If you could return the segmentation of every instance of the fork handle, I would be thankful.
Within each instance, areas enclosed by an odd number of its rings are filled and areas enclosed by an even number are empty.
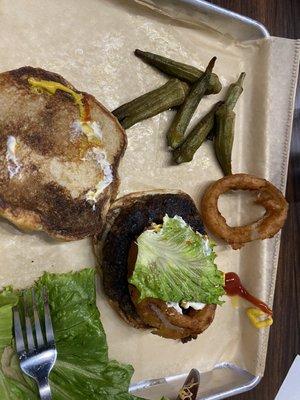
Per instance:
[[[43,400],[50,400],[52,399],[50,386],[49,383],[48,377],[44,377],[46,378],[39,378],[37,381],[39,391],[40,399]]]

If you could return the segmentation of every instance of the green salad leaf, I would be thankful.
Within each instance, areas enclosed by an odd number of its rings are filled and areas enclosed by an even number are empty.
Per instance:
[[[18,303],[18,296],[14,294],[11,288],[6,288],[0,295],[0,357],[5,347],[10,345],[11,341],[12,323],[12,307]]]
[[[166,215],[163,220],[163,225],[143,232],[137,239],[138,253],[134,271],[128,281],[140,291],[140,300],[147,298],[156,298],[165,301],[178,302],[182,301],[199,302],[207,304],[222,304],[220,298],[224,293],[224,277],[222,272],[218,270],[214,262],[216,255],[213,249],[214,245],[207,237],[195,231],[180,217],[176,216],[171,218]]]
[[[80,400],[85,399],[94,400],[132,400],[137,398],[128,393],[129,384],[134,369],[128,365],[123,365],[115,361],[109,361],[105,334],[96,304],[95,281],[95,271],[91,269],[86,269],[79,272],[60,274],[53,274],[45,273],[34,285],[38,307],[42,316],[42,287],[46,287],[49,295],[49,299],[58,355],[57,361],[50,375],[50,382],[53,396],[53,400]],[[35,382],[21,372],[16,354],[14,349],[12,333],[12,307],[18,303],[19,293],[7,287],[0,295],[0,400],[39,400]],[[26,294],[29,298],[30,288]]]

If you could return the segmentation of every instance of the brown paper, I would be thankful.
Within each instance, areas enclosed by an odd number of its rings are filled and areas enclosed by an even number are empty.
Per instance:
[[[0,72],[26,65],[41,67],[61,74],[77,88],[89,92],[111,109],[165,82],[166,78],[133,56],[134,48],[152,51],[204,68],[212,55],[218,57],[215,69],[225,89],[243,70],[247,74],[244,91],[236,108],[236,134],[233,150],[233,171],[250,173],[269,179],[283,191],[285,187],[293,109],[299,54],[299,42],[285,39],[272,38],[254,42],[238,43],[217,33],[168,18],[131,1],[111,0],[54,0],[50,2],[45,0],[0,0]],[[184,344],[154,336],[150,332],[137,330],[125,324],[110,307],[100,288],[98,302],[107,336],[110,357],[133,365],[135,369],[133,382],[184,373],[194,366],[203,372],[222,362],[234,363],[257,375],[262,375],[264,370],[268,330],[255,330],[246,318],[244,302],[237,311],[226,298],[226,304],[218,309],[215,320],[209,329],[192,342]],[[223,176],[214,155],[211,141],[204,143],[191,163],[175,166],[171,164],[165,141],[165,133],[173,113],[169,111],[136,125],[128,130],[128,148],[120,166],[121,185],[119,195],[141,190],[164,188],[185,190],[198,204],[204,190],[210,182]],[[11,284],[17,287],[28,286],[44,271],[61,272],[96,265],[89,239],[71,243],[56,242],[41,234],[23,234],[2,219],[0,223],[0,286]],[[224,271],[237,271],[249,290],[272,306],[279,244],[279,234],[273,239],[249,244],[240,251],[235,251],[218,241],[217,252],[217,264]],[[220,207],[231,223],[241,223],[244,219],[242,196],[227,196],[221,199]],[[206,97],[202,102],[193,119],[193,124],[218,100],[224,97],[224,88],[219,95]],[[251,209],[247,215],[249,219],[258,210]]]

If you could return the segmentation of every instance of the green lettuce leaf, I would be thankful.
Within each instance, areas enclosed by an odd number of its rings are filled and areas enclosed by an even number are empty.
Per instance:
[[[12,339],[11,335],[12,329],[12,307],[18,303],[18,295],[14,294],[11,288],[6,288],[0,295],[0,357],[5,347],[10,345]]]
[[[96,303],[95,284],[95,273],[93,269],[86,269],[79,272],[63,274],[53,274],[45,273],[34,286],[38,307],[42,316],[42,287],[46,287],[48,292],[58,354],[58,359],[50,375],[50,382],[53,396],[53,400],[80,400],[85,399],[94,400],[132,400],[137,398],[128,393],[129,384],[133,371],[131,366],[108,360],[107,345],[105,335]],[[12,329],[12,308],[18,301],[19,293],[6,288],[0,295],[0,400],[39,400],[35,382],[21,372],[16,354],[13,346]],[[24,294],[29,298],[31,288]]]
[[[163,220],[163,225],[157,229],[146,230],[137,238],[138,254],[133,274],[128,280],[140,291],[140,300],[147,298],[157,298],[166,301],[178,302],[182,301],[199,302],[207,304],[222,304],[220,297],[225,293],[223,288],[224,282],[224,277],[222,272],[218,270],[214,262],[216,255],[213,249],[214,245],[207,237],[196,232],[180,217],[169,218],[166,214]]]

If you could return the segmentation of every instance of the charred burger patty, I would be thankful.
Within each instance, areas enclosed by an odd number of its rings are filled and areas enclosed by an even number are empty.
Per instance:
[[[192,199],[186,194],[182,192],[170,192],[151,192],[131,194],[120,199],[114,203],[107,216],[107,229],[102,238],[103,243],[102,254],[102,265],[104,290],[111,303],[125,321],[137,328],[154,328],[153,333],[168,338],[188,340],[195,337],[209,326],[213,320],[217,304],[204,304],[200,310],[189,307],[181,309],[161,299],[152,297],[141,299],[139,289],[127,281],[133,272],[137,254],[137,249],[134,244],[140,235],[155,224],[160,227],[166,215],[170,218],[181,218],[194,231],[205,236],[204,227],[197,209]]]

